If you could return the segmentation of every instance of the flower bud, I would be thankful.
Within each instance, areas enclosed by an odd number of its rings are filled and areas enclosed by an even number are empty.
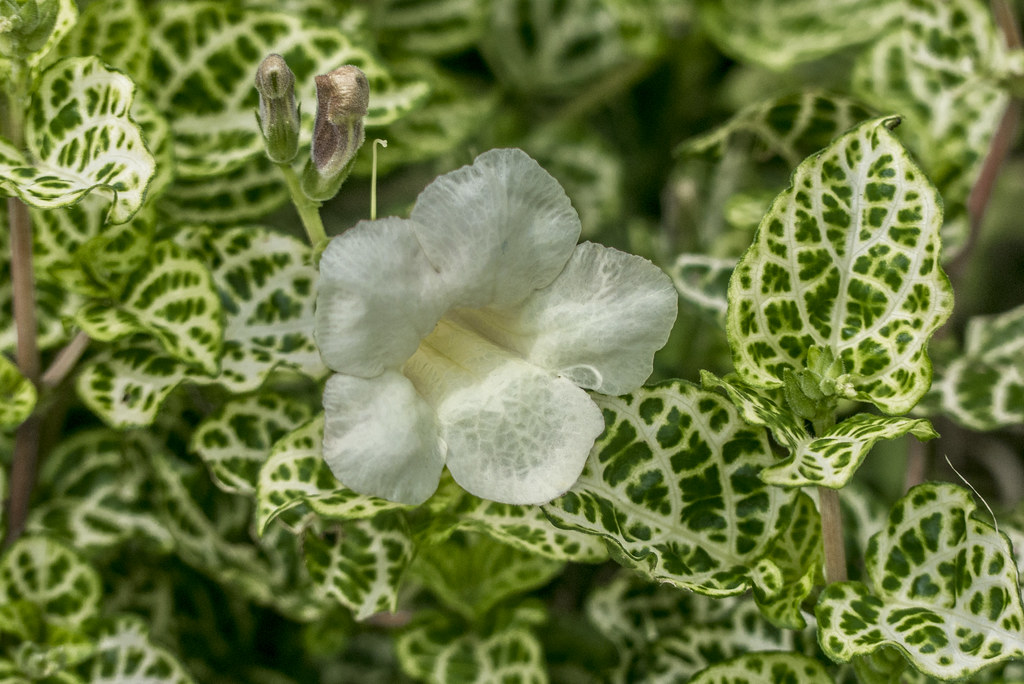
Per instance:
[[[281,56],[276,54],[271,54],[262,61],[256,73],[255,85],[259,95],[259,108],[258,117],[268,156],[274,163],[287,163],[292,161],[298,152],[299,140],[300,117],[294,94],[295,76]]]
[[[302,189],[309,198],[318,201],[323,201],[334,196],[347,176],[355,159],[355,154],[364,141],[363,119],[368,111],[369,85],[365,74],[355,66],[345,65],[327,74],[315,77],[317,92],[317,109],[311,151],[311,158],[305,168],[302,180]]]
[[[59,0],[0,0],[0,55],[16,59],[24,59],[44,46],[53,32],[59,10]]]

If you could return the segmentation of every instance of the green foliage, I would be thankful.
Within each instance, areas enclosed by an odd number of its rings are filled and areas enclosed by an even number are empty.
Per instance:
[[[1024,611],[1021,602],[1017,571],[1008,540],[990,525],[972,516],[975,506],[966,490],[949,484],[927,484],[916,487],[892,507],[885,528],[873,537],[865,559],[870,586],[859,582],[841,582],[827,586],[816,608],[822,648],[833,659],[845,662],[888,644],[900,649],[918,671],[945,680],[965,677],[994,662],[1024,656]]]
[[[1024,307],[1019,232],[1020,139],[1009,127],[1024,78],[1024,52],[1012,42],[1002,1],[962,0],[698,0],[498,0],[378,0],[368,3],[315,0],[0,0],[0,194],[10,206],[0,212],[0,500],[0,682],[25,682],[625,682],[914,684],[940,680],[1008,684],[1024,673],[1020,483],[1024,405]],[[477,498],[447,471],[427,502],[414,507],[360,494],[339,481],[324,459],[324,422],[361,406],[323,406],[330,325],[314,333],[324,236],[339,235],[374,212],[406,217],[424,186],[491,148],[520,148],[556,179],[581,219],[583,238],[645,257],[668,272],[680,296],[679,319],[647,385],[621,397],[581,393],[603,428],[575,485],[546,504],[515,505]],[[319,205],[295,195],[318,108],[313,77],[349,63],[365,72],[371,86],[364,144],[339,195]],[[264,152],[254,81],[258,65],[274,52],[294,71],[300,120],[295,159],[275,165]],[[637,279],[616,279],[602,266],[602,306],[551,326],[567,353],[609,346],[599,318],[623,301],[649,312]],[[493,306],[469,314],[459,299],[451,315],[530,357],[540,354],[530,320],[506,330],[510,309]],[[444,229],[465,223],[464,242],[486,218],[450,211],[480,200],[479,178],[464,170],[464,187],[431,186]],[[541,401],[535,391],[499,391],[471,406],[479,423]],[[979,515],[969,490],[935,481],[902,491],[904,479],[949,479],[937,456],[946,455],[999,517]],[[439,299],[463,275],[432,257],[416,263],[438,278],[412,294]],[[554,461],[544,437],[520,428],[517,440],[537,461]],[[345,310],[365,322],[371,345],[395,342],[375,313]],[[407,436],[392,428],[364,456],[368,468]],[[529,295],[594,297],[579,281]],[[425,372],[409,394],[440,396]],[[34,344],[20,321],[34,308]],[[16,510],[17,495],[31,494],[27,515]],[[498,435],[487,458],[512,447]],[[386,287],[410,274],[392,268]],[[509,182],[509,198],[532,192]],[[23,458],[38,451],[38,473]],[[501,484],[496,467],[479,474]],[[35,282],[27,293],[17,267]]]
[[[129,118],[136,85],[129,78],[104,66],[98,58],[84,57],[62,60],[43,73],[38,84],[24,133],[28,156],[9,141],[0,139],[0,188],[36,207],[49,208],[70,205],[97,188],[108,191],[112,197],[107,219],[117,224],[126,221],[138,211],[155,168],[154,159],[147,149],[140,128]]]
[[[545,508],[546,513],[558,526],[602,535],[621,550],[625,560],[656,579],[712,596],[726,596],[743,592],[751,585],[752,575],[787,523],[794,497],[785,491],[765,486],[759,478],[760,471],[772,462],[765,431],[744,424],[734,408],[723,397],[677,381],[649,388],[623,397],[598,398],[607,425],[575,487]]]

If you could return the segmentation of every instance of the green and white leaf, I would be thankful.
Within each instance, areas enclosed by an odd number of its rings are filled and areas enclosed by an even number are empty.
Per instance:
[[[213,488],[205,471],[186,467],[162,452],[159,444],[153,444],[151,458],[159,500],[156,508],[175,545],[175,554],[183,561],[258,604],[272,607],[293,619],[306,621],[320,616],[325,609],[314,597],[312,587],[301,566],[301,556],[297,551],[298,540],[292,534],[282,535],[273,530],[261,540],[246,539],[251,503],[242,497],[224,498]]]
[[[766,427],[770,429],[775,440],[787,449],[794,450],[810,438],[800,419],[789,409],[781,392],[751,387],[733,377],[722,379],[707,371],[702,370],[700,375],[702,387],[709,390],[720,389],[724,391],[745,422]]]
[[[832,659],[842,663],[885,646],[895,646],[921,673],[944,680],[965,678],[992,664],[1024,656],[1024,618],[1016,565],[1007,538],[988,524],[971,516],[976,507],[967,490],[950,484],[926,484],[915,487],[891,508],[886,528],[873,537],[866,554],[866,569],[872,585],[846,581],[827,585],[816,608],[822,649]]]
[[[385,500],[359,494],[345,487],[334,477],[323,458],[322,443],[324,418],[321,414],[278,440],[273,446],[270,456],[260,469],[256,492],[257,510],[256,518],[258,534],[263,534],[272,520],[295,507],[306,508],[327,519],[346,520],[370,518],[381,512],[403,508],[399,505]]]
[[[761,477],[766,483],[787,487],[820,486],[836,489],[844,488],[876,442],[880,440],[890,440],[909,434],[923,441],[935,438],[938,434],[927,420],[882,416],[864,413],[858,413],[840,422],[820,437],[807,439],[791,452],[791,456],[782,462],[765,469]]]
[[[28,158],[5,140],[0,140],[0,189],[36,207],[49,208],[72,204],[97,188],[109,196],[111,203],[106,219],[118,224],[130,219],[142,204],[147,186],[155,172],[155,161],[146,147],[141,131],[129,115],[136,85],[125,75],[108,69],[95,56],[62,60],[42,75],[26,121],[25,138]]]
[[[679,255],[669,272],[675,286],[683,300],[703,311],[712,315],[724,325],[728,302],[727,297],[728,281],[736,264],[734,259],[713,257],[702,254],[683,253]]]
[[[15,365],[4,356],[0,354],[0,428],[11,428],[16,427],[29,417],[36,405],[37,393],[34,384],[23,376]]]
[[[486,25],[486,5],[475,0],[386,0],[375,8],[374,24],[384,42],[415,54],[426,55],[440,55],[453,54],[471,48],[480,40]]]
[[[545,621],[544,609],[533,603],[523,603],[509,611],[505,617],[488,626],[467,626],[457,617],[433,610],[419,611],[410,625],[396,639],[396,652],[403,671],[417,680],[437,684],[456,682],[468,684],[487,684],[505,681],[526,684],[546,684],[548,680],[542,646],[533,632],[534,626]]]
[[[631,58],[630,46],[623,36],[619,18],[608,3],[601,0],[528,0],[523,3],[498,2],[491,5],[489,27],[480,48],[499,79],[516,90],[529,94],[564,97],[624,66]]]
[[[921,407],[931,414],[939,412],[974,430],[984,431],[1024,423],[1024,305],[998,315],[971,318],[966,327],[964,351],[940,371]]]
[[[602,535],[648,576],[715,597],[742,593],[751,585],[751,572],[770,550],[777,535],[785,529],[795,494],[763,484],[759,472],[774,461],[764,430],[746,424],[726,398],[677,380],[641,390],[623,397],[593,396],[606,418],[606,430],[595,444],[582,475],[571,490],[543,508],[556,526]]]
[[[48,496],[32,509],[28,524],[29,530],[38,530],[69,540],[75,548],[84,551],[112,549],[132,539],[146,540],[162,551],[171,548],[171,537],[152,508],[152,500],[148,495],[154,485],[147,466],[147,451],[134,440],[112,430],[100,428],[75,433],[58,444],[44,462],[40,478]]]
[[[221,300],[206,264],[198,257],[170,241],[161,241],[152,245],[148,259],[127,279],[120,300],[112,306],[107,302],[97,301],[85,306],[75,318],[76,323],[95,340],[110,341],[140,333],[153,337],[170,356],[211,375],[218,373],[224,334]]]
[[[603,635],[616,645],[619,655],[619,666],[609,679],[614,682],[652,682],[660,684],[689,681],[693,675],[712,664],[749,652],[797,650],[797,640],[793,631],[776,628],[764,619],[752,601],[735,598],[714,599],[649,581],[631,573],[621,573],[609,583],[591,592],[586,607],[587,616]]]
[[[110,425],[118,427],[152,424],[162,401],[183,381],[221,385],[236,395],[256,390],[276,369],[296,371],[315,380],[326,373],[312,335],[317,274],[309,250],[300,240],[258,227],[238,227],[220,230],[184,229],[175,237],[193,258],[207,265],[224,311],[224,336],[219,375],[200,375],[151,344],[130,340],[102,353],[84,367],[76,385],[84,402]]]
[[[573,530],[565,530],[555,527],[547,518],[539,506],[521,506],[488,501],[466,494],[452,511],[455,521],[452,528],[480,532],[519,550],[556,560],[590,563],[602,562],[608,558],[608,551],[601,537]]]
[[[845,134],[818,155],[803,161],[794,174],[791,187],[779,195],[760,225],[754,243],[740,261],[730,282],[727,328],[737,373],[748,383],[762,387],[780,387],[785,370],[802,371],[807,352],[814,345],[829,349],[841,359],[850,385],[844,395],[872,403],[889,414],[906,413],[923,395],[931,382],[931,364],[926,352],[927,339],[950,314],[953,292],[939,264],[941,205],[936,191],[889,129],[898,119],[872,119]]]
[[[873,115],[864,105],[851,98],[816,90],[809,89],[752,104],[737,112],[726,122],[708,133],[689,139],[679,147],[678,152],[689,155],[704,155],[720,158],[732,148],[740,146],[760,159],[766,157],[779,157],[790,167],[795,167],[809,155],[827,146],[837,137]],[[716,5],[724,9],[727,4]]]
[[[169,652],[150,641],[147,628],[140,618],[133,616],[123,616],[115,619],[102,630],[97,646],[97,653],[88,670],[88,681],[94,684],[119,684],[131,682],[141,684],[192,684],[194,680],[179,661]]]
[[[507,599],[540,588],[548,583],[563,570],[564,562],[543,557],[496,541],[484,535],[457,534],[442,543],[421,548],[411,571],[412,577],[424,586],[444,604],[470,621],[482,618],[498,604]]]
[[[753,590],[754,597],[765,619],[779,627],[799,630],[807,626],[802,604],[811,594],[816,584],[821,584],[822,569],[824,562],[824,553],[821,541],[821,520],[813,500],[804,492],[798,496],[787,530],[779,536],[767,557],[770,563],[768,572],[760,576],[756,575]]]
[[[76,390],[79,397],[89,409],[111,427],[120,428],[150,425],[156,418],[161,405],[178,385],[187,378],[198,380],[205,377],[169,356],[151,339],[135,336],[114,348],[105,350],[84,364],[76,379]]]
[[[711,666],[702,671],[689,680],[691,684],[752,684],[772,682],[778,683],[789,682],[796,684],[834,684],[834,680],[819,662],[807,656],[797,653],[748,653]]]
[[[215,483],[225,491],[248,495],[255,494],[260,467],[268,458],[275,442],[300,424],[307,422],[312,416],[313,410],[308,401],[264,389],[258,393],[233,399],[224,404],[198,426],[192,436],[191,447],[205,462]]]
[[[416,551],[405,517],[401,513],[393,512],[366,519],[349,521],[327,529],[326,535],[307,533],[304,544],[305,560],[317,597],[337,601],[351,610],[358,621],[380,612],[396,612],[403,579]]]
[[[242,12],[223,3],[197,2],[185,4],[161,3],[156,7],[151,42],[153,52],[152,76],[161,85],[153,91],[156,107],[170,113],[178,171],[188,179],[220,175],[265,154],[263,142],[253,115],[259,101],[252,80],[263,57],[274,52],[285,57],[296,77],[296,96],[308,131],[317,107],[312,78],[346,64],[357,66],[368,76],[371,92],[369,110],[364,122],[367,127],[387,125],[417,106],[430,90],[425,82],[398,84],[372,54],[339,30],[308,23],[295,16],[256,10]]]
[[[897,18],[900,4],[897,0],[703,0],[699,3],[701,23],[717,44],[726,52],[745,62],[761,65],[782,72],[799,63],[809,61],[873,39]]]
[[[83,623],[98,616],[102,587],[99,575],[70,548],[55,540],[45,536],[26,536],[21,537],[8,548],[0,560],[0,605],[24,601],[34,604],[42,609],[42,619],[47,623],[61,628],[78,629]]]
[[[995,25],[988,3],[978,0],[909,0],[899,3],[902,20],[861,55],[853,72],[853,88],[862,99],[881,110],[898,112],[907,119],[907,142],[943,195],[945,214],[943,234],[947,260],[962,247],[968,231],[967,201],[1009,98],[999,82],[1012,68],[1001,32]]]
[[[160,212],[185,224],[224,225],[234,226],[264,219],[269,214],[285,205],[289,199],[288,189],[282,178],[280,170],[264,154],[253,158],[239,167],[214,176],[193,179],[176,177],[172,186],[159,200]]]
[[[289,369],[315,380],[327,374],[313,339],[314,311],[318,274],[312,260],[311,249],[299,239],[256,226],[244,226],[228,229],[196,229],[179,232],[177,239],[209,264],[213,280],[224,303],[224,347],[220,374],[214,381],[236,394],[254,391],[275,369]]]
[[[94,55],[110,66],[125,72],[137,82],[146,85],[149,81],[149,63],[150,59],[149,38],[149,24],[143,8],[137,0],[105,0],[104,2],[87,4],[79,16],[74,26],[61,42],[57,50],[62,57],[73,57],[83,55]]]

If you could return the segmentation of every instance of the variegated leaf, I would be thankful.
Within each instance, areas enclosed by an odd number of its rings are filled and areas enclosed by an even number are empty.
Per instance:
[[[273,530],[258,541],[238,537],[247,533],[251,503],[242,497],[223,498],[210,484],[207,474],[176,462],[155,443],[150,455],[156,482],[154,487],[159,499],[156,509],[175,546],[175,553],[180,559],[260,605],[270,606],[294,619],[307,620],[320,616],[325,609],[314,598],[312,587],[301,566],[301,556],[297,548],[298,540],[292,535]]]
[[[219,384],[237,395],[256,390],[275,369],[293,370],[316,380],[326,372],[312,338],[316,277],[309,249],[299,240],[258,227],[237,227],[223,230],[191,229],[181,230],[175,238],[195,258],[208,266],[224,310],[224,337],[219,374],[208,376],[196,373],[153,346],[133,340],[131,348],[120,347],[106,351],[85,366],[78,380],[78,392],[91,409],[112,426],[148,425],[153,422],[161,402],[184,380],[202,384]]]
[[[271,391],[264,390],[259,393],[233,399],[224,404],[198,426],[192,436],[191,447],[205,462],[216,484],[225,491],[248,495],[255,493],[260,468],[270,455],[271,448],[277,440],[311,418],[313,411],[308,401]]]
[[[57,48],[61,57],[72,57],[84,55],[95,55],[105,63],[125,72],[137,82],[144,84],[148,83],[150,54],[149,43],[149,27],[146,15],[138,0],[104,0],[104,2],[86,4],[77,22]]]
[[[876,442],[880,440],[890,440],[909,434],[923,441],[938,437],[928,420],[880,416],[860,412],[840,422],[822,436],[807,439],[791,452],[791,456],[784,461],[765,469],[761,476],[766,483],[780,486],[797,487],[817,485],[837,489],[844,488]]]
[[[564,562],[543,557],[500,543],[482,535],[456,534],[444,542],[421,549],[411,570],[411,575],[447,606],[471,621],[483,617],[498,604],[507,599],[542,587],[560,573],[564,566]]]
[[[159,207],[162,213],[186,224],[223,225],[233,226],[263,219],[269,214],[283,206],[289,199],[288,189],[282,179],[280,170],[263,154],[249,160],[239,167],[215,176],[192,179],[177,177],[171,187],[159,200]]]
[[[880,109],[898,112],[907,118],[907,144],[914,152],[943,195],[945,215],[943,238],[947,259],[963,245],[969,227],[966,204],[1008,99],[998,82],[1009,70],[1009,59],[1000,30],[995,26],[988,3],[981,0],[909,0],[899,3],[901,18],[893,30],[874,43],[859,59],[853,74],[854,90],[867,102]]]
[[[759,158],[771,156],[780,158],[790,167],[794,167],[815,151],[825,147],[837,137],[873,115],[866,107],[853,99],[816,90],[805,90],[749,105],[735,114],[725,123],[710,132],[688,140],[680,146],[679,152],[685,154],[697,154],[722,157],[731,147],[742,144]]]
[[[287,368],[317,380],[327,373],[313,339],[313,314],[318,276],[309,247],[298,239],[255,226],[243,226],[221,230],[196,229],[179,232],[177,239],[210,265],[211,275],[225,305],[224,350],[217,382],[236,394],[256,390],[276,368]]]
[[[0,354],[0,428],[13,428],[21,424],[32,412],[36,404],[37,394],[35,386],[21,374],[17,367],[4,356]]]
[[[471,684],[489,684],[493,682],[515,682],[523,684],[546,684],[548,680],[542,648],[532,628],[545,620],[544,609],[535,604],[525,603],[510,610],[504,618],[487,625],[466,625],[459,619],[434,610],[418,611],[413,621],[397,638],[395,646],[400,664],[407,675],[432,684],[444,684],[455,681]]]
[[[170,356],[211,375],[218,373],[224,334],[222,320],[221,300],[206,265],[201,259],[169,241],[160,241],[151,247],[147,260],[127,279],[119,301],[112,306],[109,302],[97,301],[85,306],[75,317],[77,324],[94,339],[104,341],[119,339],[135,333],[142,333],[153,337]]]
[[[388,124],[414,108],[428,93],[427,83],[397,84],[370,52],[336,29],[314,25],[293,16],[256,10],[242,12],[223,3],[197,2],[185,4],[161,3],[156,9],[153,31],[150,35],[153,52],[152,73],[161,86],[153,91],[158,108],[170,112],[178,171],[188,178],[215,176],[237,168],[264,154],[263,140],[252,116],[258,100],[252,80],[263,57],[274,52],[283,56],[296,76],[296,97],[307,124],[311,124],[316,107],[312,77],[348,63],[361,68],[369,80],[371,95],[365,126],[370,127]]]
[[[938,373],[938,377],[920,406],[931,414],[939,412],[974,430],[990,430],[1024,423],[1024,305],[998,315],[972,318],[967,325],[963,352]]]
[[[679,254],[669,273],[675,286],[683,300],[712,315],[724,325],[728,302],[727,297],[728,281],[736,264],[735,260],[726,258],[718,258],[700,254]]]
[[[70,548],[47,536],[21,536],[6,550],[0,560],[0,605],[23,601],[34,604],[43,610],[42,618],[47,624],[76,630],[85,622],[98,616],[102,587],[99,575]]]
[[[626,63],[630,58],[630,46],[623,38],[618,17],[607,2],[600,0],[571,0],[567,2],[552,0],[527,0],[521,3],[498,2],[492,4],[488,29],[480,47],[499,78],[518,90],[532,94],[564,97]]]
[[[821,541],[821,520],[814,503],[808,495],[801,493],[798,498],[787,529],[776,541],[767,558],[778,572],[755,578],[753,594],[763,616],[775,626],[793,629],[803,629],[806,625],[802,604],[811,594],[816,584],[820,584],[824,559],[824,553]],[[773,584],[767,580],[777,578],[778,582]]]
[[[966,678],[984,667],[1009,659],[1024,657],[1024,617],[1017,571],[1008,540],[990,525],[972,516],[975,505],[968,490],[949,484],[923,484],[914,488],[891,509],[886,528],[872,538],[865,560],[871,586],[858,582],[838,582],[827,586],[816,607],[821,645],[828,657],[843,663],[887,645],[898,648],[920,672],[944,680]]]
[[[283,513],[298,506],[305,506],[324,518],[342,520],[370,518],[381,512],[402,508],[398,504],[359,494],[343,486],[332,474],[324,461],[322,453],[323,415],[320,415],[281,438],[273,446],[270,456],[260,469],[257,485],[257,530],[262,535],[270,522]]]
[[[416,54],[437,55],[453,54],[470,48],[482,37],[486,23],[486,5],[474,0],[387,0],[375,9],[374,22],[383,42],[391,44]]]
[[[775,440],[784,447],[791,450],[795,449],[808,440],[809,436],[801,421],[788,408],[780,392],[751,387],[734,378],[721,379],[707,371],[701,371],[701,384],[706,389],[722,389],[740,413],[743,420],[753,425],[761,425],[770,429]]]
[[[785,370],[802,371],[809,348],[816,345],[832,351],[841,359],[849,383],[848,396],[873,403],[888,414],[904,413],[915,405],[931,383],[931,364],[925,351],[929,336],[950,314],[953,292],[939,264],[941,207],[937,192],[889,130],[899,119],[877,119],[863,123],[796,168],[791,187],[779,195],[760,225],[755,241],[738,265],[730,282],[727,328],[736,369],[745,382],[762,387],[780,387]]]
[[[112,549],[131,539],[143,539],[160,549],[170,549],[171,538],[158,516],[152,511],[152,501],[147,495],[153,484],[146,465],[147,456],[137,443],[121,433],[102,428],[78,432],[62,441],[47,457],[40,475],[47,497],[32,509],[28,525],[29,530],[38,530],[67,539],[79,550]]]
[[[141,131],[129,115],[136,85],[125,75],[108,69],[95,56],[61,60],[42,75],[26,122],[25,139],[29,157],[25,157],[6,141],[0,140],[0,188],[19,197],[32,206],[50,208],[72,204],[94,189],[101,189],[112,197],[106,220],[119,224],[130,219],[142,204],[147,186],[155,172],[155,162],[145,145]]]
[[[178,385],[188,377],[198,381],[205,376],[170,357],[153,340],[137,336],[128,339],[124,345],[102,352],[83,366],[76,379],[76,390],[80,398],[93,413],[100,417],[111,427],[120,428],[152,424],[162,403]]]
[[[529,553],[540,555],[546,558],[584,563],[598,563],[607,559],[608,553],[602,537],[573,530],[563,530],[552,525],[539,506],[520,506],[488,501],[466,494],[451,512],[456,519],[452,528],[481,532],[503,543]]]
[[[192,684],[194,680],[180,662],[167,650],[156,645],[150,640],[146,626],[139,617],[123,616],[115,619],[105,626],[99,637],[96,655],[88,667],[88,681],[93,684],[121,684],[130,682],[140,684]]]
[[[593,397],[605,415],[606,430],[596,443],[581,477],[570,491],[543,508],[555,525],[603,536],[650,577],[710,595],[722,596],[740,593],[750,587],[750,573],[788,523],[787,519],[795,494],[762,484],[758,474],[774,460],[763,429],[745,424],[733,406],[723,397],[679,380],[644,389],[623,397]]]
[[[398,596],[406,571],[413,559],[415,549],[405,517],[396,511],[366,519],[349,521],[329,528],[324,536],[307,533],[304,545],[305,561],[317,595],[322,599],[332,599],[351,609],[358,621],[384,611],[396,612],[398,604]]]
[[[722,49],[742,60],[782,71],[802,62],[817,58],[872,39],[896,18],[900,5],[898,0],[701,0],[700,17],[705,28]]]
[[[645,682],[664,683],[688,681],[694,674],[712,664],[748,652],[793,650],[796,644],[793,631],[776,628],[763,619],[752,602],[735,598],[713,599],[662,584],[653,583],[631,573],[622,573],[609,583],[594,590],[587,599],[586,611],[590,620],[606,638],[616,645],[620,663],[610,680],[616,682]]]
[[[786,683],[799,684],[834,684],[834,680],[819,662],[807,656],[797,653],[748,653],[711,666],[700,672],[688,681],[692,684],[758,684],[770,682],[778,684]]]

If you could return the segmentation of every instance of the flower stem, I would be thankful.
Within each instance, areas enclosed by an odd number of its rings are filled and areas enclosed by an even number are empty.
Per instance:
[[[292,202],[296,209],[311,245],[316,249],[327,240],[326,232],[319,211],[321,203],[310,199],[302,191],[299,176],[289,164],[278,164],[290,192]]]

